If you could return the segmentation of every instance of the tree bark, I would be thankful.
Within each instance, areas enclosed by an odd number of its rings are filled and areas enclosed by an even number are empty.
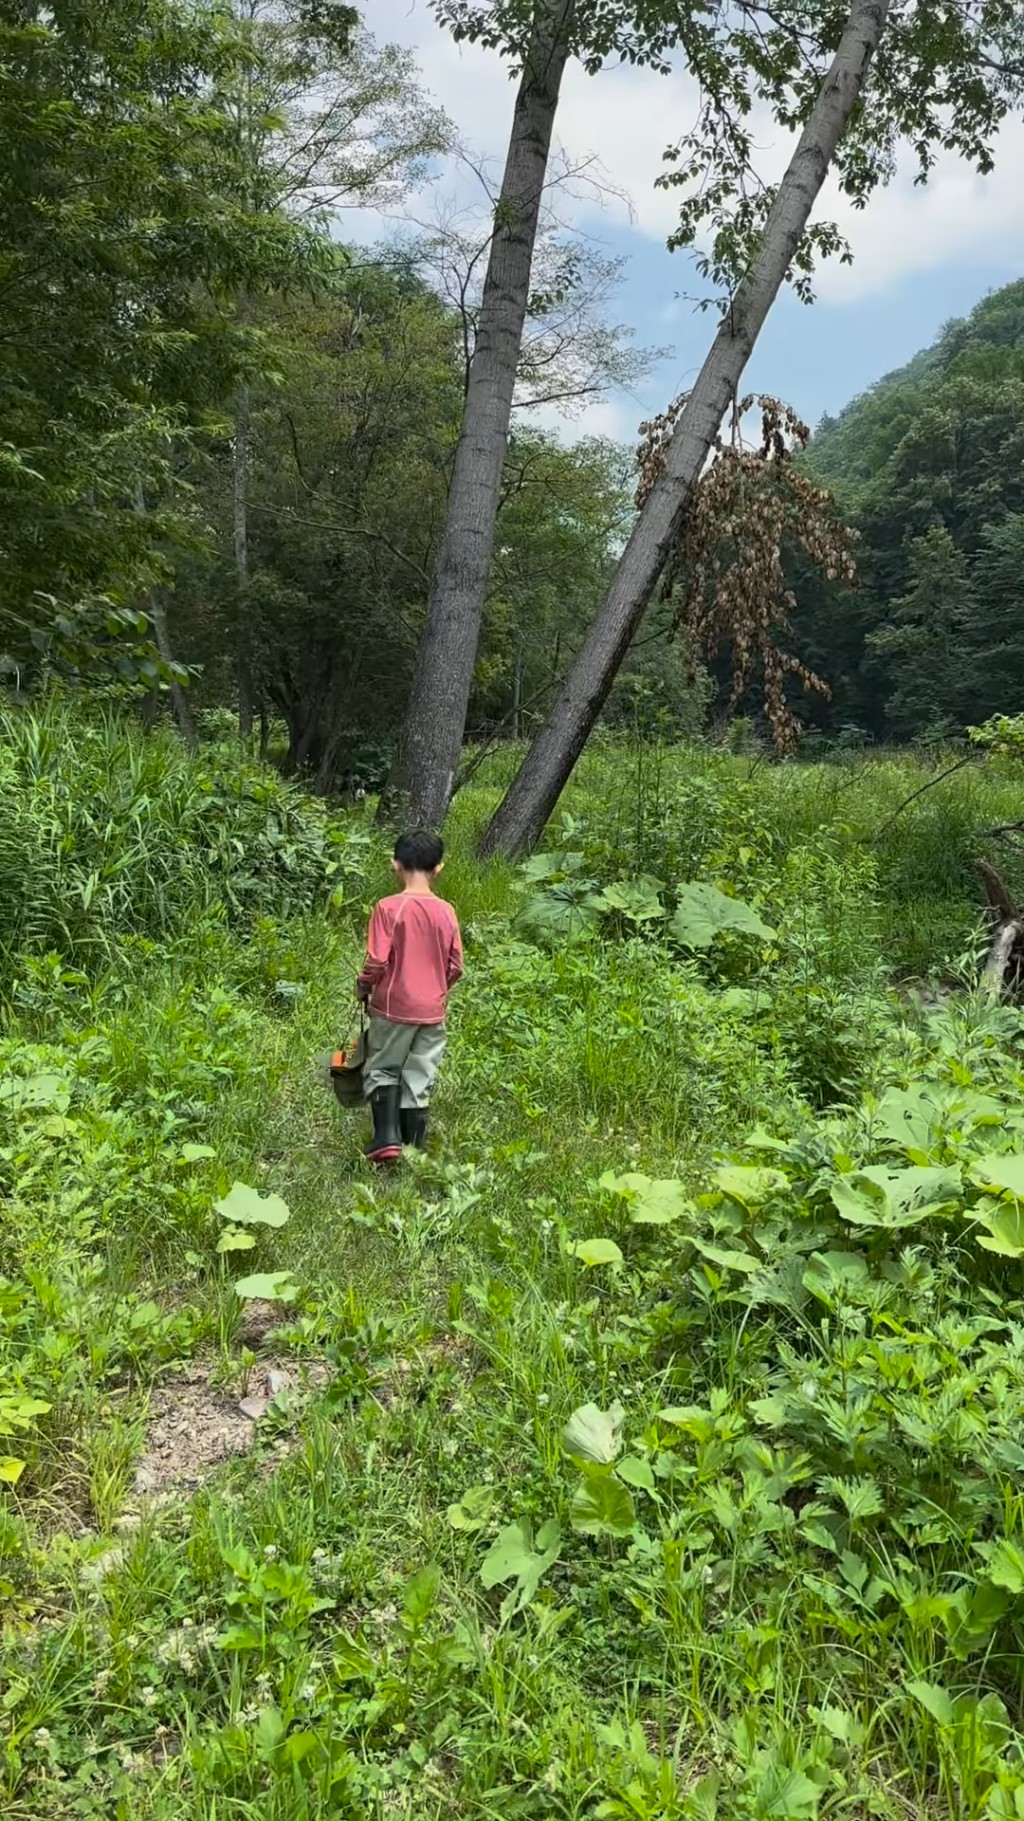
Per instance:
[[[481,840],[480,853],[512,856],[529,850],[537,843],[594,725],[680,531],[688,505],[759,334],[785,278],[844,131],[858,103],[873,56],[885,28],[892,0],[852,0],[840,44],[769,213],[759,255],[739,288],[707,356],[667,450],[665,467],[637,520],[607,594],[553,710]]]
[[[194,753],[198,750],[198,736],[195,721],[186,692],[181,683],[172,675],[169,684],[169,691],[174,716],[180,733],[189,752]],[[163,663],[170,669],[175,664],[168,630],[166,605],[159,591],[154,589],[149,601],[149,612],[159,655]]]
[[[448,809],[463,741],[496,526],[512,405],[530,289],[533,254],[561,83],[567,59],[574,0],[536,0],[533,34],[519,88],[488,261],[461,432],[453,470],[446,523],[428,603],[427,621],[419,646],[405,724],[394,766],[381,800],[382,820],[401,813],[420,825],[438,827]]]
[[[233,540],[238,598],[238,620],[236,669],[240,737],[247,740],[252,734],[255,700],[251,663],[249,629],[248,486],[250,439],[250,391],[247,383],[242,383],[237,400],[232,456],[233,504]]]

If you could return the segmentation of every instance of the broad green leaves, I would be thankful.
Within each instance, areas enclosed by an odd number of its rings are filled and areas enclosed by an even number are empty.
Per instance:
[[[712,885],[704,883],[691,883],[680,887],[677,908],[670,924],[671,932],[684,947],[709,949],[719,935],[728,932],[747,935],[766,943],[772,940],[774,934],[753,909],[738,899],[729,897]]]
[[[557,1561],[561,1552],[561,1529],[554,1519],[540,1528],[535,1540],[529,1519],[523,1518],[505,1527],[485,1555],[480,1571],[481,1582],[487,1590],[513,1582],[512,1588],[502,1605],[502,1620],[512,1616],[532,1601],[544,1576]]]
[[[616,1402],[607,1412],[592,1404],[582,1406],[574,1412],[563,1432],[563,1443],[566,1450],[573,1458],[586,1463],[607,1464],[613,1462],[621,1451],[625,1413],[623,1407]]]
[[[757,1166],[732,1165],[720,1168],[715,1175],[715,1187],[749,1213],[756,1209],[778,1192],[786,1190],[790,1184],[784,1172],[773,1168]]]
[[[994,1189],[1010,1195],[1024,1202],[1024,1153],[1003,1154],[999,1153],[990,1153],[976,1159],[972,1166],[972,1175],[975,1181],[989,1189]]]
[[[631,1222],[638,1225],[659,1226],[671,1224],[687,1213],[691,1205],[680,1182],[674,1179],[652,1179],[641,1173],[632,1172],[622,1175],[606,1172],[600,1179],[599,1188],[626,1201]]]
[[[247,1185],[236,1181],[228,1195],[215,1203],[215,1209],[225,1220],[236,1226],[252,1225],[273,1228],[283,1227],[289,1220],[289,1210],[282,1198],[276,1195],[263,1196]]]
[[[287,1304],[295,1302],[298,1298],[299,1288],[291,1272],[287,1271],[257,1273],[237,1281],[234,1286],[236,1294],[243,1300],[257,1300]]]
[[[0,1083],[0,1109],[16,1111],[49,1109],[57,1113],[65,1113],[70,1103],[70,1089],[63,1077],[52,1072],[44,1072],[26,1077],[9,1076]]]
[[[622,918],[626,923],[638,926],[662,921],[666,914],[662,903],[660,882],[645,876],[633,880],[616,882],[604,888],[595,898],[595,903],[611,913]]]
[[[1003,1257],[1014,1259],[1024,1257],[1024,1209],[1019,1202],[999,1202],[985,1197],[976,1207],[975,1216],[986,1232],[978,1237],[978,1244],[983,1249]]]
[[[938,1685],[919,1679],[907,1682],[907,1691],[930,1715],[941,1728],[951,1728],[955,1719],[955,1709],[953,1701],[945,1689]]]
[[[290,1210],[282,1198],[274,1194],[263,1196],[246,1184],[236,1181],[228,1194],[214,1204],[216,1212],[228,1223],[218,1240],[217,1251],[222,1255],[253,1250],[258,1243],[252,1228],[280,1229],[290,1220]],[[253,1274],[234,1283],[236,1293],[241,1299],[291,1303],[298,1299],[299,1289],[291,1271],[273,1271]]]
[[[914,1225],[957,1206],[962,1193],[959,1171],[918,1165],[900,1169],[879,1165],[868,1165],[846,1177],[835,1179],[831,1189],[832,1200],[842,1217],[854,1225],[897,1230]]]
[[[614,1474],[607,1470],[585,1468],[583,1477],[574,1494],[571,1506],[572,1528],[584,1535],[622,1537],[630,1535],[635,1525],[635,1512],[632,1499],[626,1485]]]
[[[448,1523],[453,1530],[473,1534],[485,1528],[494,1506],[496,1494],[492,1486],[481,1486],[470,1489],[459,1502],[449,1505],[447,1512]]]
[[[571,1519],[574,1530],[587,1535],[620,1537],[630,1534],[635,1524],[635,1512],[627,1484],[617,1476],[614,1465],[621,1453],[625,1412],[617,1402],[607,1412],[592,1404],[582,1406],[574,1412],[563,1432],[563,1444],[567,1453],[581,1465],[582,1476],[572,1500]],[[645,1484],[644,1461],[631,1461],[629,1465],[629,1483],[640,1486]]]
[[[574,1257],[584,1266],[588,1268],[607,1265],[616,1268],[623,1264],[623,1255],[620,1248],[613,1240],[603,1237],[596,1237],[591,1239],[567,1242],[566,1249],[569,1255]]]

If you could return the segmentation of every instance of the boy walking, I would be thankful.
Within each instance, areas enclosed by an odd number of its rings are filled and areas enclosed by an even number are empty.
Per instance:
[[[364,1089],[371,1110],[373,1129],[366,1156],[381,1165],[398,1159],[404,1144],[423,1149],[426,1141],[427,1109],[445,1046],[445,1019],[448,991],[462,974],[462,947],[458,921],[450,905],[434,895],[434,884],[443,867],[444,845],[438,836],[423,831],[402,835],[396,844],[392,864],[402,889],[378,903],[370,920],[366,961],[356,983],[357,997],[368,1003],[370,1018]]]

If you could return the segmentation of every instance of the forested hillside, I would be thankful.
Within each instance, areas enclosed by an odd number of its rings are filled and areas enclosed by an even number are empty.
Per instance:
[[[1024,279],[984,298],[967,319],[949,324],[936,343],[820,426],[807,460],[860,532],[860,591],[852,597],[805,573],[800,575],[793,636],[803,658],[826,677],[835,692],[830,707],[812,712],[830,731],[858,727],[873,736],[900,740],[944,735],[1000,712],[1019,712],[1024,702],[1024,289]]]

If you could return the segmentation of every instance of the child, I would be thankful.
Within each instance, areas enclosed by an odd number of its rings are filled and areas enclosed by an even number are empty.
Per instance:
[[[403,887],[398,894],[384,898],[374,910],[369,927],[366,962],[356,984],[357,997],[369,1004],[370,1020],[364,1091],[371,1108],[373,1132],[366,1156],[378,1165],[396,1160],[404,1144],[423,1149],[426,1139],[428,1101],[445,1048],[445,1016],[448,991],[462,974],[462,947],[458,922],[452,907],[434,895],[433,886],[443,867],[444,845],[438,836],[422,831],[403,835],[396,844],[392,866]]]

